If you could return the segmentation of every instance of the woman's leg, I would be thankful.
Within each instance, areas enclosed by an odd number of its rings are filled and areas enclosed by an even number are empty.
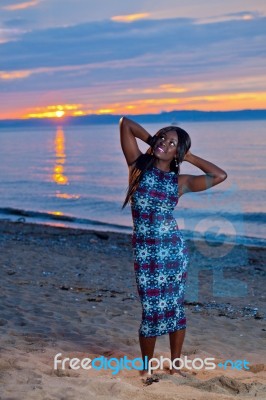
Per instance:
[[[153,358],[154,351],[156,340],[156,336],[154,337],[146,337],[139,335],[139,341],[142,355],[143,363],[145,362],[145,357],[146,355],[149,361],[152,357]],[[146,375],[148,371],[147,370],[143,370],[142,372],[141,370],[141,375]]]
[[[184,341],[186,329],[182,329],[174,332],[169,333],[170,345],[171,354],[171,358],[172,362],[175,358],[179,358],[181,357],[181,353],[182,347]],[[187,376],[180,371],[180,370],[173,367],[171,371],[170,369],[170,374],[178,373],[183,376]],[[179,361],[176,361],[175,364],[176,367],[179,367],[180,365]]]

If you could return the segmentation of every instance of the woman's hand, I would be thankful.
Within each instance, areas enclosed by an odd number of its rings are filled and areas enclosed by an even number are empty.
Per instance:
[[[146,143],[153,149],[154,148],[156,143],[157,143],[158,138],[159,137],[155,135],[153,136],[150,135],[148,138]]]
[[[186,153],[184,158],[183,161],[188,161],[190,158],[192,154],[189,149],[187,152],[188,153]]]

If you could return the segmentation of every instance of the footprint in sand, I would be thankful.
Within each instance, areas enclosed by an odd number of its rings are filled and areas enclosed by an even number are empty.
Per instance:
[[[266,385],[262,384],[258,382],[248,383],[244,383],[237,379],[233,379],[225,376],[219,376],[210,379],[206,381],[199,380],[195,378],[189,381],[185,378],[181,383],[179,380],[178,384],[182,384],[190,386],[204,391],[223,394],[232,395],[249,395],[255,397],[261,394],[266,393]]]
[[[41,375],[36,373],[32,371],[30,371],[30,377],[28,377],[26,383],[33,386],[35,388],[37,388],[42,389],[42,385],[41,387],[42,381],[42,377]]]
[[[254,373],[258,373],[262,371],[266,370],[266,365],[262,364],[257,364],[253,365],[250,365],[249,368],[250,372]]]
[[[64,370],[59,368],[60,369],[51,369],[45,372],[44,373],[49,376],[60,377],[73,377],[75,378],[80,376],[79,373],[75,372],[70,369],[68,369]]]

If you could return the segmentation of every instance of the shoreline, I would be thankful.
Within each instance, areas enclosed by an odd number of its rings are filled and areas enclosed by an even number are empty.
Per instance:
[[[63,228],[67,229],[82,230],[88,232],[93,231],[111,233],[118,233],[131,235],[133,227],[129,226],[104,222],[74,217],[66,215],[60,216],[47,213],[6,208],[4,209],[0,209],[0,221],[15,223],[30,224]],[[207,242],[211,245],[219,244],[232,245],[241,245],[252,248],[266,248],[266,239],[261,237],[245,236],[228,235],[218,238],[214,235],[206,237],[201,234],[203,233],[181,229],[180,230],[185,239],[185,240],[197,242]],[[2,217],[5,215],[6,213],[6,217]]]
[[[0,220],[1,313],[0,318],[1,339],[0,384],[0,397],[4,400],[12,397],[39,400],[46,398],[60,399],[68,386],[70,398],[87,399],[89,391],[91,397],[100,399],[114,397],[124,399],[132,398],[143,399],[151,392],[154,399],[171,399],[178,394],[184,400],[194,398],[226,400],[236,398],[255,398],[262,399],[266,392],[265,338],[266,334],[265,300],[265,249],[237,245],[209,246],[186,240],[190,252],[189,279],[185,306],[188,324],[182,354],[190,359],[201,357],[214,357],[216,365],[227,360],[249,360],[250,371],[232,369],[198,370],[184,370],[189,376],[186,382],[183,378],[170,375],[165,367],[159,381],[146,388],[140,380],[138,371],[122,371],[113,376],[109,370],[93,371],[53,368],[54,355],[61,352],[64,357],[122,357],[126,355],[130,358],[141,357],[137,334],[141,316],[141,308],[136,288],[131,247],[131,234],[50,226]],[[169,340],[167,334],[157,339],[154,357],[169,357]],[[238,296],[234,296],[238,285]]]

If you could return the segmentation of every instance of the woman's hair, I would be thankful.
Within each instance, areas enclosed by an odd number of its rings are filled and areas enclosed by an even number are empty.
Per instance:
[[[151,146],[145,154],[141,154],[137,159],[134,167],[130,174],[126,197],[122,207],[123,210],[127,204],[130,200],[132,196],[137,188],[140,182],[145,171],[151,168],[154,164],[156,158],[153,154],[153,150]],[[185,155],[191,146],[191,139],[188,133],[183,129],[179,127],[173,126],[168,126],[159,130],[155,135],[158,139],[161,134],[171,131],[175,131],[178,137],[177,154],[177,167],[174,158],[170,164],[170,170],[178,174],[180,173],[180,165],[183,161]]]

